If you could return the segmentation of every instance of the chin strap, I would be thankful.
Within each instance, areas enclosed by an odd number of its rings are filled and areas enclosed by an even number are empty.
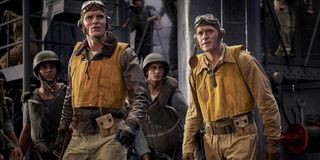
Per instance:
[[[39,74],[39,79],[42,83],[43,81],[44,86],[48,89],[53,96],[56,97],[56,93],[52,86],[53,81],[48,81],[43,78],[41,74]]]

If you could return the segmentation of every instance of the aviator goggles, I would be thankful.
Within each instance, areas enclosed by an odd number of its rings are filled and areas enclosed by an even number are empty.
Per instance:
[[[206,14],[204,15],[200,15],[196,17],[194,23],[194,27],[196,28],[204,21],[209,24],[214,25],[219,25],[220,27],[220,24],[218,20],[214,15],[210,14]]]
[[[81,8],[81,14],[82,14],[88,11],[94,7],[95,7],[101,10],[105,11],[106,9],[105,5],[103,4],[104,3],[98,0],[91,0],[93,1],[88,1],[84,2]]]

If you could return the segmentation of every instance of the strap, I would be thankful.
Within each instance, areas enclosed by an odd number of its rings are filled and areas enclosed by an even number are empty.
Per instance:
[[[239,63],[239,59],[241,54],[250,54],[250,52],[245,52],[247,51],[241,50],[243,49],[243,45],[236,45],[234,46],[230,46],[229,48],[231,53],[233,53],[235,58],[236,63],[239,69],[244,80],[245,80],[245,77],[244,72],[240,66]],[[246,80],[245,82],[248,88],[248,86]]]

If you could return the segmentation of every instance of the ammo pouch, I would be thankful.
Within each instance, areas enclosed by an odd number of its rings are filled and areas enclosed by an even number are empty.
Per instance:
[[[174,107],[169,106],[161,107],[158,105],[154,105],[149,108],[149,115],[148,115],[146,120],[144,120],[142,124],[145,135],[150,146],[154,151],[159,152],[165,152],[169,150],[171,150],[177,146],[177,144],[182,142],[183,131],[183,127],[181,124],[181,120],[178,113],[177,112]]]

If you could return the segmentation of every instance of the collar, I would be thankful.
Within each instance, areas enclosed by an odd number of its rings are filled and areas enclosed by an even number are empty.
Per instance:
[[[219,61],[222,61],[224,63],[236,63],[236,62],[235,58],[231,52],[233,51],[231,51],[234,46],[227,46],[227,45],[223,43],[223,48],[222,53],[219,59]],[[207,58],[206,59],[206,54],[204,53],[197,55],[197,57],[199,61],[199,67],[197,67],[198,69],[197,68],[196,74],[198,74],[204,70],[208,69],[208,64],[209,62]]]

